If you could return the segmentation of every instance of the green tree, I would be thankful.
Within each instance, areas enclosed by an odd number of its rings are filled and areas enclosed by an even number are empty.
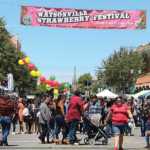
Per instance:
[[[115,52],[105,60],[104,60],[102,64],[102,68],[104,68],[104,70],[101,70],[100,66],[97,73],[98,77],[99,80],[103,80],[106,85],[110,87],[112,87],[118,90],[119,91],[123,90],[124,92],[127,87],[133,86],[136,80],[139,75],[139,70],[143,71],[144,67],[144,61],[142,55],[135,51],[128,49],[124,48],[120,48],[120,50]]]
[[[15,87],[17,87],[21,95],[25,94],[25,92],[31,92],[35,89],[36,85],[36,79],[35,79],[30,76],[28,68],[25,66],[21,66],[18,64],[18,60],[24,56],[26,55],[22,52],[16,49],[15,47],[10,40],[11,36],[10,34],[5,27],[5,24],[2,18],[0,18],[0,81],[4,80],[6,77],[8,73],[12,73],[14,77],[15,85]]]
[[[90,73],[86,73],[82,75],[81,75],[78,80],[78,84],[79,88],[82,92],[85,92],[86,89],[87,91],[90,87],[92,83],[92,77]]]
[[[144,73],[146,73],[150,72],[150,43],[146,43],[148,44],[143,44],[137,47],[136,49],[137,53],[138,51],[140,55],[142,55],[144,62]]]
[[[144,68],[145,72],[150,72],[150,49],[145,49],[142,54],[144,60],[145,66]]]

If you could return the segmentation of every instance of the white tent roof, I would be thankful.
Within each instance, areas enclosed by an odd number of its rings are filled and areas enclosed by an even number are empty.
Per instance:
[[[145,95],[148,93],[150,93],[150,90],[144,90],[142,91],[141,91],[133,95],[132,96],[137,99],[138,99],[138,97]]]
[[[115,98],[119,95],[113,93],[107,89],[106,89],[102,91],[97,94],[97,97],[104,97],[111,98]]]
[[[8,88],[5,87],[0,85],[0,89],[6,91],[8,91]]]

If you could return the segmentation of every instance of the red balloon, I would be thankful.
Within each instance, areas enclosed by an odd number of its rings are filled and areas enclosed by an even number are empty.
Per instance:
[[[60,84],[56,81],[52,81],[53,87],[58,87],[59,85]]]
[[[46,80],[46,84],[49,84],[47,85],[52,86],[52,84],[51,80]]]
[[[34,70],[36,68],[34,64],[28,64],[29,71],[30,70]]]
[[[46,80],[47,79],[43,76],[40,77],[40,82],[44,83]]]
[[[50,79],[50,83],[49,83],[51,87],[54,87],[55,85],[55,81],[51,80]]]
[[[55,82],[55,87],[58,87],[59,85],[59,84],[56,80]]]
[[[60,87],[61,85],[58,81],[57,83],[57,87]]]

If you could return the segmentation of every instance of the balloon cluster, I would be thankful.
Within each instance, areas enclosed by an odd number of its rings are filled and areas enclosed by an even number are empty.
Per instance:
[[[29,57],[25,57],[25,58],[19,60],[18,63],[20,65],[26,65],[28,68],[30,72],[30,75],[33,77],[37,78],[41,76],[41,74],[39,70],[37,69],[35,65],[30,62],[30,58]]]
[[[50,76],[49,79],[45,79],[47,78],[43,76],[34,64],[32,64],[29,57],[24,57],[24,58],[19,60],[18,63],[20,65],[26,65],[28,68],[30,72],[30,75],[35,78],[39,78],[39,81],[40,85],[44,86],[48,92],[49,91],[52,89],[54,89],[53,92],[54,90],[53,95],[54,93],[54,98],[57,98],[59,94],[59,90],[57,90],[61,88],[59,87],[62,87],[64,93],[66,93],[70,87],[70,84],[68,83],[64,83],[60,84],[57,80],[56,82],[56,77],[54,76]]]
[[[43,76],[40,76],[40,82],[41,84],[45,84],[50,87],[54,88],[58,88],[60,84],[59,83],[59,82],[54,79],[47,79]]]
[[[41,85],[45,85],[47,90],[50,91],[48,90],[55,89],[53,90],[54,98],[57,99],[59,94],[59,90],[58,90],[60,86],[60,83],[59,82],[55,80],[55,76],[52,76],[48,79],[47,79],[43,76],[41,76],[40,79],[40,83]]]
[[[65,83],[62,83],[60,87],[61,91],[63,91],[64,95],[65,94],[69,93],[67,92],[70,91],[71,87],[71,84],[67,82],[63,82]]]
[[[39,80],[40,84],[44,86],[48,92],[49,91],[53,88],[54,90],[54,94],[55,98],[58,97],[59,92],[58,89],[60,85],[60,84],[59,82],[54,79],[56,79],[55,76],[50,76],[49,80],[48,78],[47,80],[46,77],[42,76],[40,72],[34,64],[32,64],[29,57],[24,57],[24,58],[19,60],[18,63],[20,65],[26,65],[28,68],[30,72],[30,75],[35,78],[39,78]]]

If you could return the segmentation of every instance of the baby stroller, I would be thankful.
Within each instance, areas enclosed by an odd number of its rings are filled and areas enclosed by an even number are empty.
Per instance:
[[[84,133],[85,135],[83,139],[82,139],[84,142],[84,144],[97,145],[95,144],[107,145],[108,143],[108,136],[106,132],[105,131],[104,126],[100,126],[100,115],[98,114],[93,114],[90,118],[90,119],[86,117],[83,119],[84,123]]]

